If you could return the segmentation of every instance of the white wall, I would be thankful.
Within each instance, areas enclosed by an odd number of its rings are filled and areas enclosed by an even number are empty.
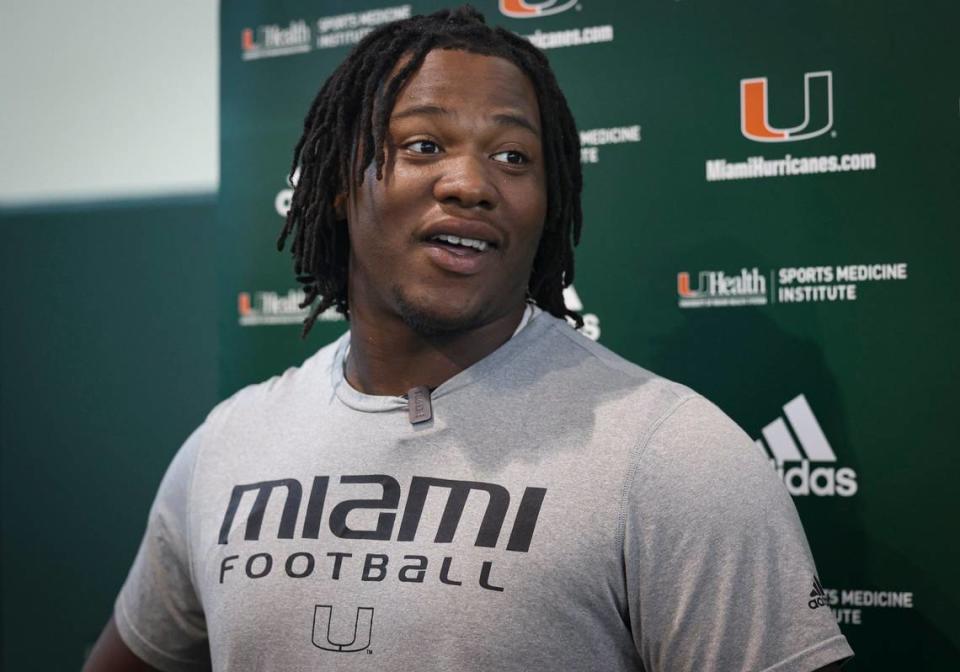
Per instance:
[[[211,0],[0,0],[0,205],[214,192],[218,184],[218,1]]]

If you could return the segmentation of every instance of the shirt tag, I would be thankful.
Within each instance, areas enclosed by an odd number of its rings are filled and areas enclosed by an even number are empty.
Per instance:
[[[424,386],[418,386],[413,388],[407,393],[409,417],[411,424],[416,424],[428,421],[432,418],[432,407],[429,387]]]

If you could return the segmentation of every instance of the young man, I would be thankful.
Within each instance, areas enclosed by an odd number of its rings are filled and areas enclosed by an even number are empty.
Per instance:
[[[311,108],[293,161],[301,175],[281,241],[292,234],[295,270],[314,306],[305,328],[331,304],[350,316],[350,332],[282,376],[246,389],[219,405],[179,451],[159,489],[144,541],[89,670],[301,670],[776,670],[780,672],[834,669],[852,653],[828,609],[808,606],[819,583],[795,509],[760,450],[719,410],[693,392],[628,363],[569,327],[561,291],[573,278],[573,250],[581,224],[579,150],[572,117],[544,57],[525,41],[501,29],[489,29],[475,10],[462,9],[390,24],[370,34],[326,83]]]

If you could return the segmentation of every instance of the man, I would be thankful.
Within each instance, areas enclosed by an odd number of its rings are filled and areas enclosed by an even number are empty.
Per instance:
[[[434,670],[832,670],[852,653],[827,608],[810,608],[819,581],[792,503],[759,449],[721,412],[697,394],[626,362],[569,327],[561,290],[573,280],[573,249],[581,229],[579,150],[573,119],[544,57],[529,44],[465,8],[387,25],[368,35],[317,94],[294,157],[300,176],[281,243],[292,234],[295,270],[313,307],[304,330],[330,305],[349,315],[350,332],[284,375],[241,391],[217,407],[178,453],[161,484],[141,549],[87,670],[98,670]]]

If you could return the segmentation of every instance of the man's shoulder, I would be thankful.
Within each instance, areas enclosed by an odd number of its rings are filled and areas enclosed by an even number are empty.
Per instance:
[[[260,382],[248,385],[238,390],[215,406],[207,417],[206,424],[222,424],[237,415],[257,414],[302,403],[309,403],[330,388],[331,368],[339,348],[343,347],[345,339],[341,337],[322,347],[298,365],[289,367],[281,373]]]
[[[561,321],[551,317],[536,336],[535,347],[526,348],[523,359],[515,367],[526,384],[521,393],[525,400],[539,408],[549,409],[551,421],[573,437],[588,431],[590,444],[602,450],[606,460],[614,464],[617,454],[628,462],[628,469],[636,469],[642,462],[644,473],[670,473],[681,479],[688,472],[716,469],[726,474],[743,467],[745,461],[767,470],[766,460],[745,432],[716,405],[689,387],[664,377],[626,359],[605,346],[593,341]],[[660,461],[670,463],[667,469]]]
[[[689,399],[700,398],[697,393],[683,384],[673,381],[623,357],[607,347],[589,338],[561,320],[548,315],[543,315],[548,324],[539,343],[528,354],[531,368],[542,370],[543,377],[552,389],[563,389],[585,401],[591,400],[629,405],[635,408],[640,405],[665,412]]]

